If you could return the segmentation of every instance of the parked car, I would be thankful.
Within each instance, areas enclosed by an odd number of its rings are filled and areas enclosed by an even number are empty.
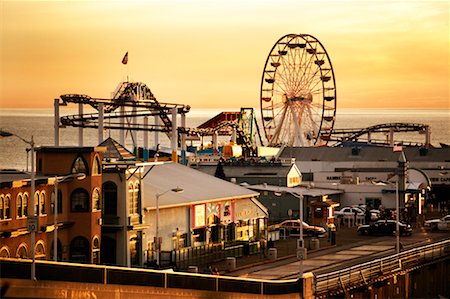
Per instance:
[[[272,225],[274,226],[269,227],[269,230],[282,229],[283,229],[291,235],[299,235],[300,233],[300,220],[296,219],[297,220],[286,220],[278,224]],[[305,236],[309,236],[324,237],[326,234],[326,229],[320,226],[313,226],[303,221],[303,233]]]
[[[358,216],[364,216],[364,211],[361,209],[357,207],[343,207],[341,210],[333,212],[336,217],[345,216],[349,217],[355,215],[355,210]]]
[[[379,220],[381,217],[381,212],[377,209],[371,209],[369,210],[370,214],[370,220],[372,221]],[[365,214],[367,210],[367,206],[365,205],[359,205],[354,207],[361,209]]]
[[[433,219],[427,220],[424,222],[424,226],[425,228],[429,228],[433,230],[438,230],[436,229],[443,230],[449,230],[450,228],[450,214],[438,219]]]
[[[396,235],[396,220],[379,220],[375,222],[368,225],[362,225],[358,227],[357,232],[362,235],[386,235],[384,236],[392,235]],[[406,224],[399,222],[399,227],[400,235],[412,235],[412,227],[408,224]]]

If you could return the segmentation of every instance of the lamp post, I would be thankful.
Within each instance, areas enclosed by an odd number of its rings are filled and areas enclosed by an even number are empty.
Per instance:
[[[399,190],[398,186],[399,184],[397,179],[395,186],[396,184],[396,249],[397,255],[400,251],[400,239],[399,222]]]
[[[304,197],[303,194],[299,194],[290,192],[295,197],[299,199],[299,215],[300,225],[299,230],[300,230],[299,234],[299,238],[297,246],[297,256],[300,261],[299,276],[301,279],[303,276],[303,260],[306,259],[306,253],[304,245],[303,232],[303,201]]]
[[[33,135],[31,136],[31,140],[29,141],[15,134],[6,131],[0,130],[0,137],[9,137],[14,136],[21,140],[27,144],[31,146],[31,170],[30,174],[31,186],[30,196],[31,200],[31,217],[27,216],[29,220],[32,218],[37,220],[38,218],[34,218],[36,213],[35,208],[35,195],[34,197],[35,189],[35,167],[34,148],[35,144],[34,142]],[[38,226],[37,224],[31,232],[31,254],[32,258],[31,271],[31,280],[36,280],[35,269],[35,234]]]
[[[398,254],[400,251],[400,239],[399,220],[399,184],[398,179],[395,183],[395,199],[396,205],[395,203],[396,211],[396,253]],[[373,181],[374,184],[381,185],[391,185],[391,187],[394,183],[393,182],[385,181],[376,181],[378,182]]]
[[[159,198],[170,191],[177,193],[179,193],[184,192],[182,188],[177,187],[175,188],[169,189],[161,193],[157,193],[156,196],[156,218],[155,216],[156,221],[156,225],[155,229],[156,229],[155,235],[156,253],[156,262],[159,268],[160,264],[160,250],[161,244],[159,236]]]
[[[83,173],[78,173],[76,174],[72,174],[60,177],[56,176],[54,178],[54,190],[55,194],[54,201],[54,238],[53,242],[54,254],[54,261],[57,262],[57,242],[58,228],[57,224],[58,204],[58,184],[64,182],[75,179],[82,180],[87,176]]]

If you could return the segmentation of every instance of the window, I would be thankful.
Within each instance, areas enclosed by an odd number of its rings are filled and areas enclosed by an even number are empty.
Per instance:
[[[40,240],[36,243],[35,250],[35,255],[36,259],[45,259],[46,257],[46,255],[44,243],[42,240]]]
[[[88,192],[84,189],[83,188],[79,188],[75,190],[74,190],[71,195],[71,211],[74,212],[85,212],[89,211],[89,196]]]
[[[62,205],[63,201],[62,198],[62,194],[61,190],[58,190],[57,205],[58,214],[61,214],[62,212]],[[54,214],[55,204],[55,192],[52,192],[51,199],[51,213]]]
[[[5,195],[1,195],[0,198],[0,220],[3,220],[4,218],[4,209],[3,211],[5,197],[3,196]]]
[[[101,174],[101,166],[100,161],[97,155],[94,160],[93,166],[92,169],[92,174],[97,174],[97,175]]]
[[[140,186],[139,182],[136,182],[134,186],[133,195],[133,213],[135,214],[139,214],[140,198]]]
[[[4,213],[4,219],[9,219],[11,218],[10,209],[10,196],[9,194],[5,196],[3,205]]]
[[[36,217],[37,216],[39,215],[39,191],[36,191],[34,195],[34,205],[35,209],[34,213]]]
[[[103,213],[106,215],[117,215],[117,187],[115,183],[111,182],[107,182],[102,185],[103,194],[102,199],[103,197]]]
[[[70,246],[70,261],[77,262],[88,262],[89,260],[89,241],[85,238],[81,236],[78,236],[71,241]]]
[[[98,188],[95,188],[92,194],[92,205],[93,205],[92,209],[93,211],[97,211],[101,210],[101,203],[100,192]]]
[[[28,201],[29,197],[28,193],[24,193],[22,200],[23,217],[26,217],[28,214],[28,208],[27,210],[28,205]]]
[[[72,166],[72,173],[83,173],[88,174],[88,169],[87,164],[85,160],[82,156],[78,156],[75,160]]]
[[[8,247],[7,246],[3,246],[0,250],[0,258],[10,258],[10,252]]]
[[[16,257],[19,258],[27,258],[28,256],[28,252],[27,247],[25,243],[22,243],[18,248],[16,253]]]
[[[39,209],[40,213],[38,214],[42,215],[45,215],[46,213],[45,195],[45,192],[42,191],[39,196]]]
[[[129,213],[130,215],[134,214],[134,186],[132,182],[130,182],[128,188],[129,207]]]
[[[92,263],[95,264],[99,264],[100,262],[100,242],[98,237],[94,237],[93,239],[92,246],[92,259],[93,257]]]
[[[18,194],[17,199],[16,197],[17,214],[17,218],[19,218],[23,217],[23,213],[22,204],[23,197],[22,194]]]

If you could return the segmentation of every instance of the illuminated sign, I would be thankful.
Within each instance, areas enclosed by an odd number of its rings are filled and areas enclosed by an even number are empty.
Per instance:
[[[195,205],[194,208],[194,228],[202,227],[206,226],[206,208],[205,204],[200,204],[202,205]]]

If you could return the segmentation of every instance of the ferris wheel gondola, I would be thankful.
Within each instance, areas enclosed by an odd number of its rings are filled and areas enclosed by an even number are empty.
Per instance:
[[[316,146],[325,145],[329,139],[334,125],[336,113],[336,90],[334,73],[330,59],[323,45],[314,37],[308,34],[288,34],[279,39],[272,48],[266,61],[261,82],[260,100],[262,121],[266,138],[269,146]]]

